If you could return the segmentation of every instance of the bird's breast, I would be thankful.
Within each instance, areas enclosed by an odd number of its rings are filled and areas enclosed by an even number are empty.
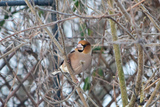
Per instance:
[[[90,54],[85,54],[81,53],[83,54],[77,54],[74,56],[72,56],[71,63],[71,65],[76,75],[77,74],[78,74],[84,71],[88,68],[89,68],[89,67],[91,64],[92,58]]]

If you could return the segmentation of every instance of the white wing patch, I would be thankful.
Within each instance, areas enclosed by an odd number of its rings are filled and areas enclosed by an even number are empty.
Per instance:
[[[69,71],[66,65],[65,67],[60,66],[60,70],[61,68],[62,72],[66,72],[69,73]]]
[[[69,73],[67,66],[63,67],[62,68],[62,64],[60,67],[61,71],[60,70],[59,71],[55,71],[51,74],[54,75],[55,75],[61,72],[62,70],[62,72],[66,73],[65,72]]]

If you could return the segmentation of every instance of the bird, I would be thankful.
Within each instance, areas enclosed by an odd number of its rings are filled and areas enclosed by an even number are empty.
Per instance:
[[[92,51],[91,45],[88,41],[84,40],[82,40],[78,42],[78,44],[74,50],[70,52],[67,56],[68,56],[68,64],[69,62],[74,72],[72,73],[75,75],[77,75],[86,70],[91,65],[92,59],[91,53]],[[60,66],[59,68],[61,69],[57,71],[55,71],[51,74],[55,75],[61,73],[59,72],[69,73],[69,71],[66,65],[66,63],[67,62],[63,61]]]

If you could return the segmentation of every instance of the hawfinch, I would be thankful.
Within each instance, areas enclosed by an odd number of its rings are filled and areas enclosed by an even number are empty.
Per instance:
[[[91,50],[91,45],[88,41],[84,40],[80,40],[82,41],[79,41],[77,47],[76,46],[75,50],[68,54],[69,63],[70,63],[73,70],[74,71],[74,75],[81,74],[79,73],[84,72],[81,70],[86,70],[91,64],[92,58],[91,54],[92,48]],[[62,71],[62,72],[66,73],[65,72],[69,73],[69,72],[67,68],[66,63],[64,60],[60,66],[61,71],[54,71],[52,74],[54,75]],[[83,62],[83,66],[82,64]]]

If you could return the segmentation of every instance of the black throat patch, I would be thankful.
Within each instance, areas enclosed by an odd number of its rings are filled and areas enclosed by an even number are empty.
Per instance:
[[[83,52],[83,50],[78,50],[78,52]]]
[[[84,48],[88,45],[81,45],[83,46],[83,50],[78,50],[79,52],[83,52]]]

